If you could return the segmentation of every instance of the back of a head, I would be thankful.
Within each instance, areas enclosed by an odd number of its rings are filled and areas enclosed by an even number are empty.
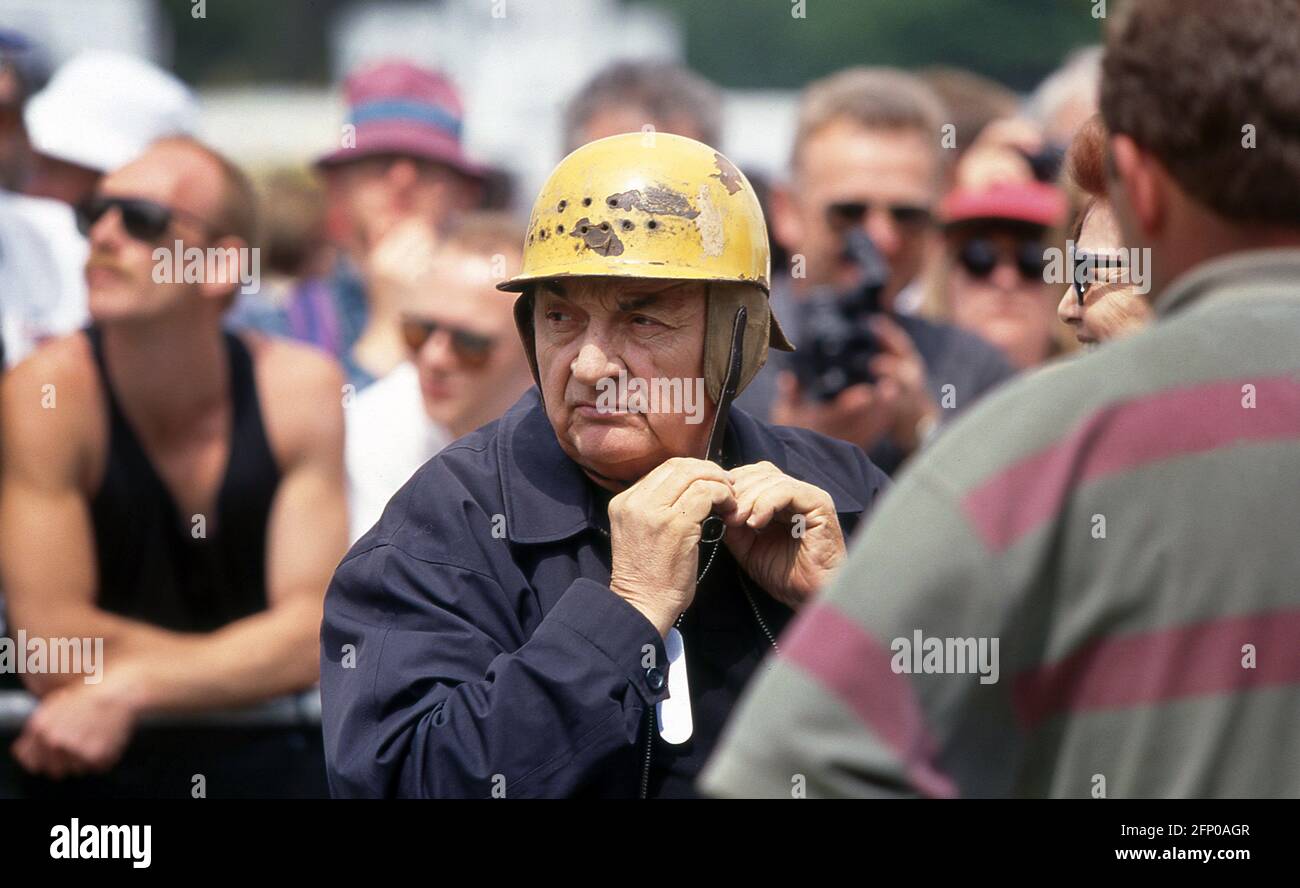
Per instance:
[[[500,255],[508,268],[507,274],[512,275],[516,273],[526,229],[512,214],[501,211],[475,210],[459,216],[443,233],[441,248],[492,258]]]
[[[519,272],[522,258],[525,227],[514,215],[503,211],[474,210],[457,217],[442,234],[433,260],[448,267],[469,261],[476,270],[475,275],[482,274],[482,285],[491,295],[483,301],[489,306],[500,305],[509,316],[511,300],[504,298],[495,290],[495,286]]]
[[[1070,54],[1062,65],[1043,80],[1027,100],[1025,110],[1026,115],[1041,127],[1050,140],[1064,141],[1071,137],[1079,120],[1079,116],[1093,113],[1097,107],[1103,47],[1092,45],[1076,50]]]
[[[947,116],[947,111],[935,91],[920,78],[899,69],[857,67],[843,70],[812,83],[804,90],[799,103],[798,121],[790,166],[793,171],[798,171],[803,145],[817,132],[830,123],[845,120],[870,130],[911,131],[922,133],[933,146],[936,157],[942,157],[940,131]]]
[[[609,110],[638,112],[646,117],[640,126],[652,125],[658,130],[688,137],[716,147],[719,143],[722,99],[717,87],[686,67],[666,61],[625,61],[616,62],[597,72],[569,102],[564,112],[564,128],[566,152],[573,150],[590,140],[587,134],[588,125],[602,112]]]
[[[1133,0],[1114,21],[1108,40],[1101,97],[1102,112],[1109,132],[1129,136],[1138,146],[1154,155],[1186,194],[1228,222],[1246,226],[1281,226],[1300,229],[1300,2],[1284,0]]]
[[[933,66],[920,72],[920,76],[942,101],[956,129],[957,151],[962,153],[973,143],[988,124],[1000,119],[1015,116],[1021,103],[1016,93],[994,80],[964,69],[944,66]]]

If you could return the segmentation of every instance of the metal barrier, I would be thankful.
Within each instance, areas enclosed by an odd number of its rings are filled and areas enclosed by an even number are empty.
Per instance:
[[[200,712],[153,714],[142,719],[141,724],[145,726],[178,727],[208,726],[219,727],[311,727],[320,725],[321,709],[319,690],[314,689],[273,699],[258,705],[233,709],[219,709]],[[0,695],[0,733],[16,733],[39,705],[39,699],[24,691],[2,691]]]

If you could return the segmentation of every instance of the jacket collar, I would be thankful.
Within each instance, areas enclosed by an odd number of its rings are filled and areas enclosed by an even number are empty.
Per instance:
[[[608,516],[590,481],[561,448],[534,386],[502,416],[496,436],[497,455],[506,515],[506,532],[512,543],[539,544],[563,540],[593,527],[608,531]],[[738,455],[737,465],[768,460],[788,474],[793,456],[775,431],[733,406],[727,430],[726,453]],[[838,513],[862,512],[865,506],[834,479],[809,460],[800,460],[796,477],[825,489],[832,497]]]

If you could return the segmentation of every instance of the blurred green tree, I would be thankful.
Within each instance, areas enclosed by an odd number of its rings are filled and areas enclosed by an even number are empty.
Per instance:
[[[913,68],[939,64],[970,69],[1021,91],[1029,90],[1060,63],[1071,49],[1102,40],[1102,21],[1093,17],[1094,0],[803,0],[803,18],[795,18],[798,0],[634,0],[671,9],[684,26],[688,63],[723,86],[797,88],[816,78],[849,65],[890,65]]]
[[[936,64],[968,68],[1020,90],[1029,90],[1073,48],[1100,40],[1102,23],[1092,15],[1099,0],[621,0],[660,7],[674,15],[683,28],[688,63],[723,86],[739,88],[795,88],[832,71],[854,64],[886,64],[913,68]],[[279,82],[327,83],[329,79],[328,32],[331,19],[354,0],[207,0],[201,27],[192,16],[197,0],[160,0],[175,40],[174,68],[183,79],[195,85]],[[490,3],[486,0],[430,0],[431,5],[449,2]],[[510,2],[562,3],[566,0],[506,0]]]

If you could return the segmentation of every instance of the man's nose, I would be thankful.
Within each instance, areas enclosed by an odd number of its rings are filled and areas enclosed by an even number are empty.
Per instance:
[[[445,330],[437,330],[426,339],[419,352],[418,359],[426,368],[443,372],[447,372],[456,368],[457,362],[452,345],[450,332]]]
[[[617,375],[620,367],[610,358],[608,348],[600,342],[589,339],[583,344],[571,365],[571,371],[576,381],[586,386],[594,386],[601,380]]]
[[[1020,286],[1021,278],[1018,270],[1011,262],[1000,260],[995,267],[990,275],[990,281],[996,289],[1004,293],[1012,293]]]
[[[1072,286],[1066,290],[1058,304],[1058,318],[1065,324],[1079,323],[1082,318],[1082,310],[1078,303],[1077,294]]]
[[[887,258],[893,258],[898,252],[901,246],[901,238],[896,224],[890,212],[886,208],[872,206],[868,211],[864,219],[864,228],[879,251]]]
[[[110,208],[93,223],[88,232],[88,240],[93,252],[115,250],[122,242],[126,236],[120,210],[115,206]]]
[[[398,157],[391,162],[387,170],[386,177],[391,185],[396,188],[403,189],[414,185],[419,177],[419,171],[415,162],[410,158]]]

